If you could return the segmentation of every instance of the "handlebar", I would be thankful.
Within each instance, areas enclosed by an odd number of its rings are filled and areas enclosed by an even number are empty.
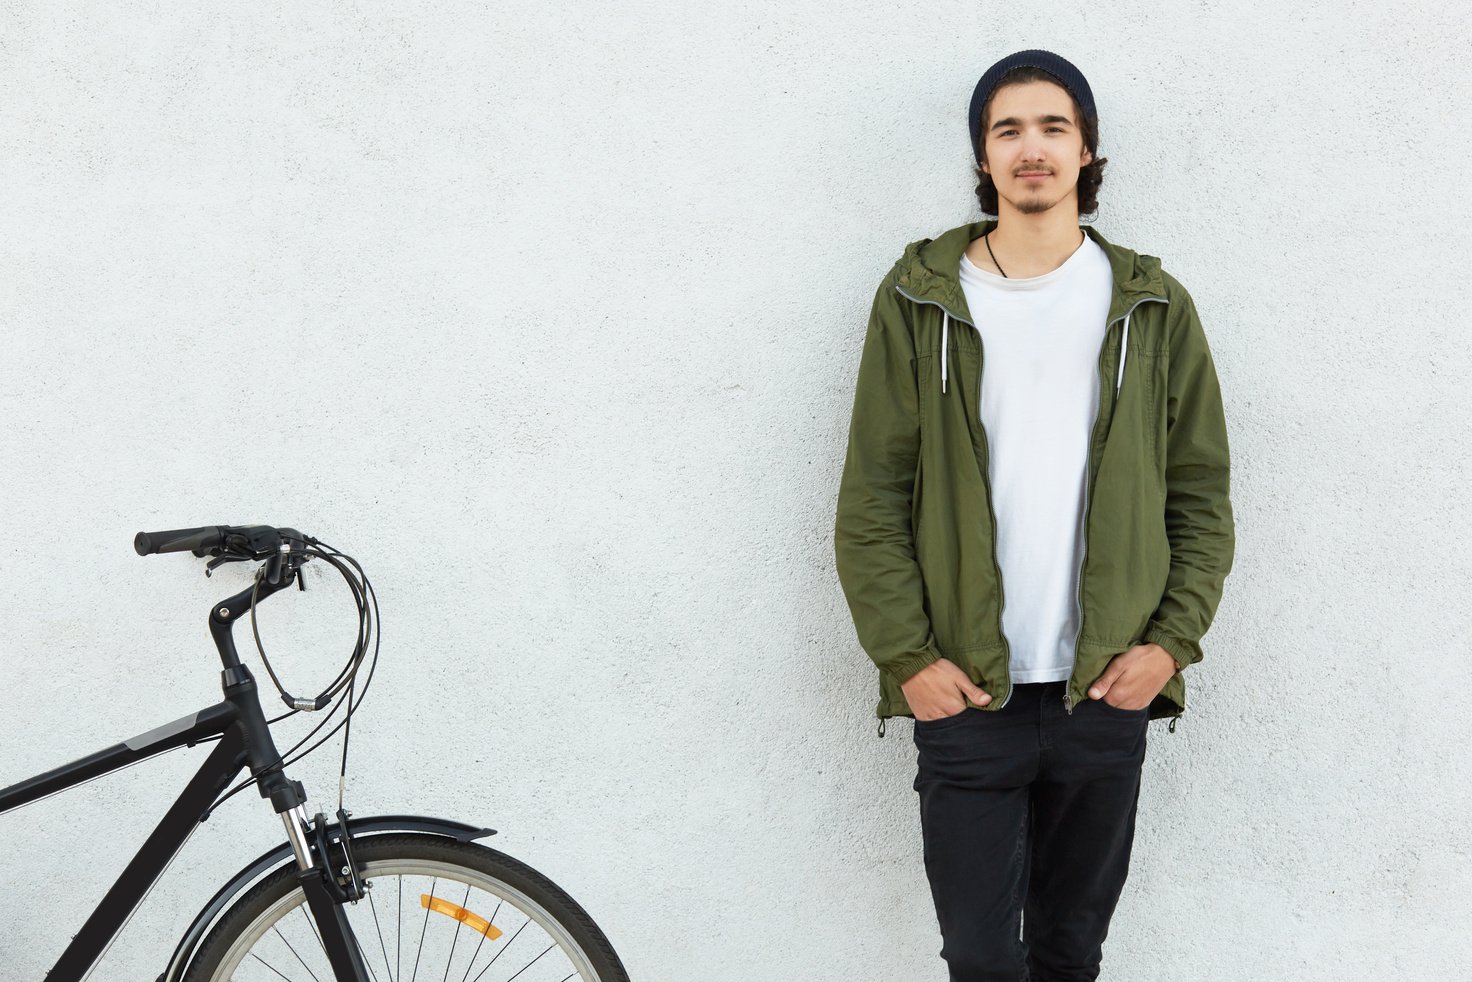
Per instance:
[[[139,556],[188,551],[197,557],[210,556],[227,556],[233,559],[270,559],[278,557],[284,543],[289,543],[296,552],[310,541],[295,529],[258,526],[217,526],[139,533],[135,536],[134,547]]]
[[[198,556],[223,545],[227,527],[212,526],[207,527],[150,532],[140,532],[135,536],[134,547],[139,556],[187,551],[193,552]]]
[[[232,624],[249,613],[254,633],[256,604],[294,582],[303,591],[307,586],[300,573],[304,564],[316,556],[334,567],[346,578],[357,600],[360,623],[359,638],[348,666],[321,695],[313,698],[296,698],[281,685],[255,633],[256,644],[267,670],[286,705],[294,711],[324,709],[346,688],[351,693],[351,686],[377,621],[376,598],[356,561],[297,529],[257,525],[249,526],[214,526],[136,533],[134,547],[139,556],[188,551],[198,558],[212,557],[204,569],[207,576],[222,563],[263,561],[251,586],[212,607],[209,624],[226,671],[244,672],[233,642]]]

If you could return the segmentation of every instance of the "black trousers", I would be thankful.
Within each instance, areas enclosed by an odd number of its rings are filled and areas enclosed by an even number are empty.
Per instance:
[[[914,724],[919,769],[913,785],[919,796],[925,864],[943,940],[942,951],[952,982],[1073,982],[1098,979],[1107,929],[1127,877],[1146,741],[1148,710],[1126,711],[1091,698],[1067,713],[1063,705],[1064,681],[1016,685],[1007,706],[994,712],[968,708],[956,716]]]

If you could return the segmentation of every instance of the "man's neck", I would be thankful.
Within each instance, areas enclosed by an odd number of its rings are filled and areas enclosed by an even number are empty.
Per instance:
[[[1015,278],[1024,278],[1042,275],[1058,268],[1082,245],[1085,234],[1079,226],[1077,210],[1055,208],[1036,214],[1021,214],[1004,204],[998,223],[987,237],[974,240],[966,250],[967,257],[977,268]]]

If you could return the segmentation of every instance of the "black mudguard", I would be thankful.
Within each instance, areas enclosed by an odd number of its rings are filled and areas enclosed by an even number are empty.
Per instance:
[[[157,982],[178,982],[183,976],[194,953],[209,927],[225,910],[232,900],[268,873],[284,863],[294,863],[295,859],[289,842],[262,855],[243,869],[221,888],[195,918],[179,943],[165,971],[158,977]],[[352,818],[347,822],[352,837],[381,832],[412,832],[445,836],[464,843],[495,834],[495,830],[432,817],[396,815]],[[336,842],[342,832],[337,822],[326,826],[329,839]]]

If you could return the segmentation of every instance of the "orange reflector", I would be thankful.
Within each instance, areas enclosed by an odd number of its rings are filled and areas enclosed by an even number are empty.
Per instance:
[[[426,894],[421,894],[421,906],[433,911],[450,917],[493,940],[502,936],[503,932],[483,918],[464,908],[443,899]]]

